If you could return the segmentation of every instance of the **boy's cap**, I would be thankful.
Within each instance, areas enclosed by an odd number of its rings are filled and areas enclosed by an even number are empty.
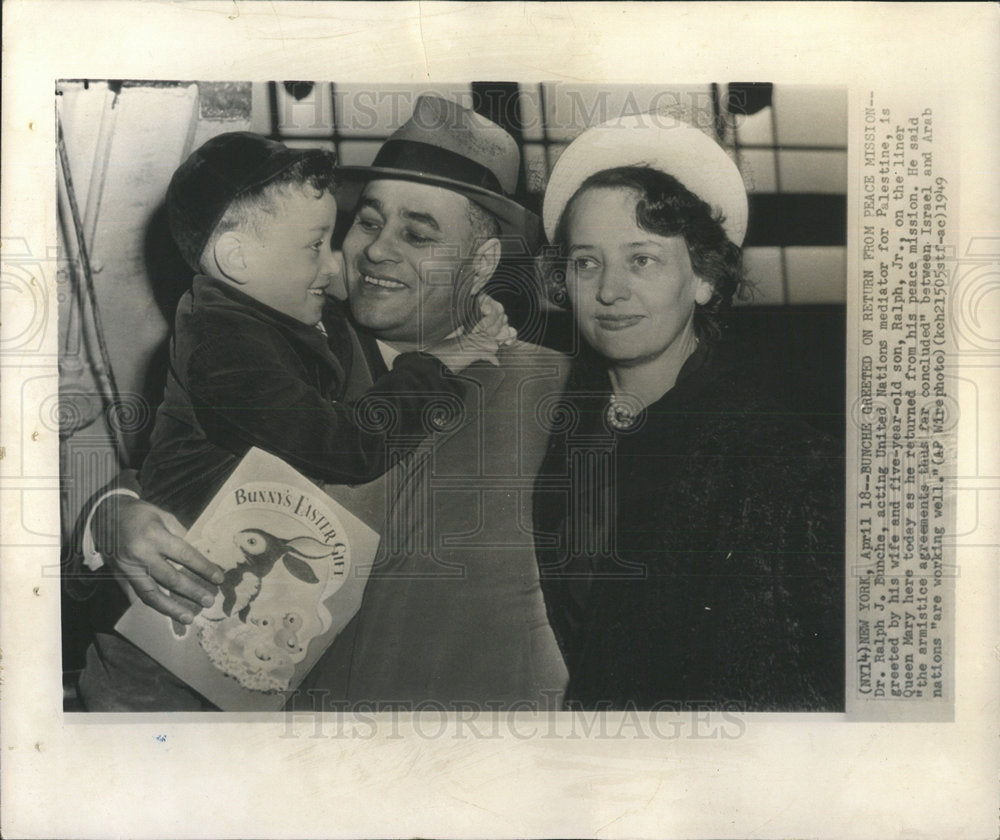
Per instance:
[[[229,132],[214,136],[193,152],[174,174],[167,190],[166,207],[171,232],[184,260],[198,273],[201,254],[212,233],[231,203],[248,190],[262,186],[302,159],[331,153],[320,149],[291,149],[283,144],[251,132]]]

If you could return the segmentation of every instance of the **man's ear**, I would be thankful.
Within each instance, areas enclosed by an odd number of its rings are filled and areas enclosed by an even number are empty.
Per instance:
[[[477,247],[473,254],[472,260],[473,272],[470,290],[472,294],[476,294],[482,290],[486,283],[494,274],[499,264],[501,253],[501,244],[498,238],[490,238]]]
[[[228,231],[221,234],[215,241],[213,248],[213,262],[226,278],[238,283],[244,282],[243,277],[248,265],[248,257],[243,240],[237,231]]]

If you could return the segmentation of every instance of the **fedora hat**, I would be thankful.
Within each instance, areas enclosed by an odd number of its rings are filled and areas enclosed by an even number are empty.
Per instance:
[[[524,253],[524,242],[531,252],[541,240],[541,227],[539,218],[511,197],[516,189],[520,167],[520,151],[514,138],[500,126],[475,112],[452,101],[431,95],[422,95],[417,99],[412,116],[385,141],[370,166],[343,166],[338,169],[338,199],[346,209],[353,210],[366,182],[379,179],[407,180],[445,188],[460,193],[491,213],[498,219],[504,240],[504,251]]]
[[[746,190],[739,168],[722,148],[708,135],[671,115],[653,112],[617,118],[585,130],[560,155],[550,176],[543,201],[543,214],[545,233],[551,243],[566,205],[587,178],[603,170],[629,166],[648,166],[673,176],[686,188],[724,216],[723,229],[729,239],[738,246],[742,244],[747,228],[748,206]]]

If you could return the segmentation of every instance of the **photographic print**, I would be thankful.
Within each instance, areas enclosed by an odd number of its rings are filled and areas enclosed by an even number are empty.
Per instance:
[[[65,441],[66,486],[114,482],[116,471],[135,466],[144,498],[185,521],[248,443],[289,457],[316,482],[357,485],[354,472],[323,463],[348,451],[355,428],[331,413],[326,430],[310,424],[322,386],[278,367],[289,338],[258,351],[251,343],[254,330],[285,330],[281,315],[301,312],[277,293],[285,263],[262,285],[244,266],[222,267],[228,210],[281,167],[332,161],[336,214],[320,247],[345,263],[342,277],[318,260],[328,310],[347,294],[347,324],[325,314],[324,328],[346,383],[361,370],[380,383],[378,366],[343,348],[346,332],[363,348],[428,351],[459,324],[432,306],[467,310],[476,299],[449,277],[452,242],[438,224],[404,230],[405,246],[390,239],[389,199],[399,194],[408,219],[453,198],[495,224],[504,246],[476,292],[498,302],[518,339],[495,352],[496,364],[453,362],[450,371],[469,380],[444,433],[427,423],[426,453],[370,486],[386,498],[382,548],[355,623],[329,656],[350,663],[346,673],[320,666],[308,686],[330,703],[462,706],[612,710],[842,711],[844,707],[844,408],[847,92],[768,83],[597,85],[474,82],[443,87],[296,82],[241,83],[84,80],[59,83],[56,99],[62,161],[94,145],[95,155],[62,172],[71,288],[63,316],[66,344],[86,351],[88,333],[108,355],[75,355],[67,405],[140,407],[128,429],[96,417]],[[235,638],[259,622],[250,540],[277,570],[311,584],[307,547],[252,516],[226,527],[226,555],[197,522],[187,540],[225,572],[213,604],[195,614],[192,632],[216,667],[250,639]],[[64,675],[83,710],[179,711],[204,708],[191,698],[150,697],[145,686],[157,673],[127,646],[152,619],[135,608],[112,633],[96,631],[84,661]],[[180,297],[162,312],[164,339],[141,344],[132,325],[139,305],[155,320],[161,300]],[[293,661],[284,675],[229,669],[245,689],[288,690]],[[120,580],[148,561],[121,539],[110,566]],[[668,289],[694,269],[701,285],[678,300],[649,296],[646,287]],[[570,227],[590,196],[610,235]],[[313,207],[269,206],[292,238]],[[72,235],[79,204],[92,206],[93,249]],[[616,193],[660,216],[628,227],[637,210],[599,204]],[[626,246],[634,250],[623,269],[591,270]],[[114,283],[98,321],[88,299]],[[410,294],[421,307],[384,326]],[[79,183],[100,185],[101,197],[70,197]],[[322,392],[334,404],[351,402],[345,387]],[[127,510],[113,524],[120,534],[135,531]],[[87,629],[74,624],[65,639],[78,646]],[[670,241],[687,243],[681,258],[661,249]],[[127,218],[113,202],[119,193],[131,196]],[[575,258],[571,236],[581,237],[589,255]],[[92,519],[99,500],[82,503],[82,519]],[[105,265],[105,249],[132,257]],[[130,397],[94,385],[120,382]],[[95,457],[108,465],[108,475],[94,476]],[[67,622],[83,610],[68,599]],[[627,243],[650,234],[646,251]],[[227,484],[214,499],[233,499]]]
[[[883,837],[996,837],[997,371],[997,8],[989,4],[410,3],[10,0],[4,4],[2,323],[0,734],[4,837]]]

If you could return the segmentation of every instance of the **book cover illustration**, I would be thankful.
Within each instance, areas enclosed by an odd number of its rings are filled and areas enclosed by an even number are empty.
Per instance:
[[[347,509],[277,457],[252,448],[189,531],[186,539],[225,571],[214,605],[202,610],[189,627],[174,621],[139,602],[132,605],[117,625],[119,631],[224,711],[280,709],[289,691],[296,687],[357,610],[378,544],[378,535]]]

